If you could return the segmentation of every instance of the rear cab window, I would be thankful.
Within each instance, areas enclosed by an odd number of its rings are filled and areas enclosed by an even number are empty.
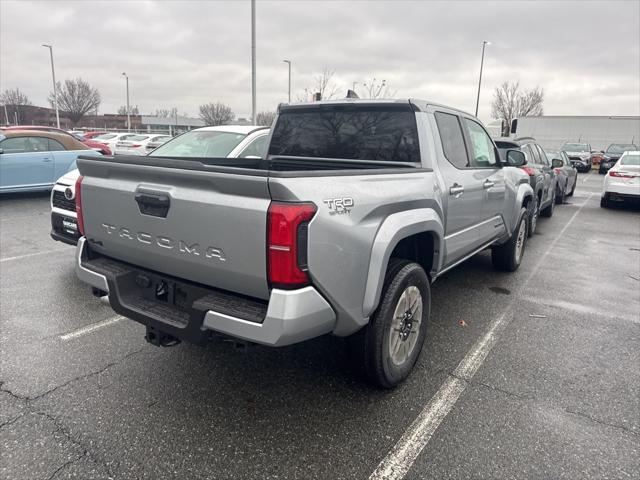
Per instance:
[[[421,162],[415,114],[410,104],[401,104],[363,105],[359,104],[341,105],[323,104],[289,108],[281,110],[272,135],[268,153],[271,157],[300,157],[307,158],[420,163]]]

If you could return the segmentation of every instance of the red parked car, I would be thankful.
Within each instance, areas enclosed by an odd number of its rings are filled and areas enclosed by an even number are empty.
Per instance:
[[[60,133],[68,135],[73,137],[80,141],[90,148],[99,151],[104,155],[112,155],[111,149],[106,145],[102,143],[89,139],[84,136],[77,136],[60,129],[54,127],[44,126],[18,125],[14,126],[2,127],[2,130],[8,131],[23,130],[35,130]]]

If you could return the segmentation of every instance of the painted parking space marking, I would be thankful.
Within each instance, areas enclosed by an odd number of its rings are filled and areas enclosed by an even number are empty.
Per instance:
[[[59,252],[70,250],[68,249],[62,248],[64,249],[54,249],[46,251],[38,252],[27,254],[10,257],[2,258],[0,258],[0,262],[5,262],[9,261],[18,260],[35,256],[54,253]]]
[[[60,335],[59,338],[64,341],[68,341],[82,336],[103,328],[114,324],[119,322],[125,318],[119,315],[114,317],[101,321],[94,323],[73,331],[63,335]]]
[[[509,313],[517,301],[519,293],[523,291],[531,280],[536,274],[546,258],[594,194],[590,194],[587,198],[573,214],[554,240],[550,244],[534,266],[530,274],[520,286],[513,299],[507,306],[502,313],[491,322],[488,330],[467,353],[451,375],[445,381],[391,450],[380,463],[376,469],[370,476],[369,480],[400,480],[408,473],[419,455],[428,443],[439,426],[453,408],[466,387],[483,363],[500,337],[500,333],[508,326],[513,317]]]

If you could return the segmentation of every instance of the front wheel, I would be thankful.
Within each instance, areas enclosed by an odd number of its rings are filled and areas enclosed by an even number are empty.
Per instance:
[[[348,339],[352,358],[362,366],[370,382],[377,386],[385,388],[393,388],[406,379],[413,369],[422,349],[425,339],[430,310],[430,292],[429,279],[420,265],[404,260],[394,258],[390,260],[379,307],[371,318],[368,325]]]
[[[525,251],[527,235],[527,209],[522,207],[518,222],[515,230],[509,241],[502,245],[492,247],[492,263],[496,269],[513,272],[519,267]]]
[[[573,196],[576,188],[577,182],[577,177],[576,175],[576,180],[575,178],[573,186],[570,192],[567,196]]]

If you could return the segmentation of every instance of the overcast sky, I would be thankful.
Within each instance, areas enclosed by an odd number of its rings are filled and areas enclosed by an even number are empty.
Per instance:
[[[414,97],[432,100],[474,112],[483,39],[493,42],[486,51],[479,117],[490,122],[490,106],[494,88],[505,80],[518,81],[525,88],[540,86],[545,90],[545,115],[640,115],[640,1],[498,1],[410,1],[257,1],[257,110],[273,110],[279,102],[287,101],[287,66],[282,59],[293,61],[292,98],[299,96],[325,66],[335,71],[335,80],[344,92],[352,83],[384,78],[397,97]],[[36,105],[44,105],[52,85],[48,50],[40,44],[53,44],[57,79],[81,77],[99,89],[102,96],[101,113],[113,113],[126,102],[123,70],[130,76],[131,105],[138,105],[142,113],[173,107],[195,116],[201,103],[220,101],[227,104],[239,115],[251,112],[250,1],[56,1],[36,2],[0,0],[0,89],[20,87]]]

